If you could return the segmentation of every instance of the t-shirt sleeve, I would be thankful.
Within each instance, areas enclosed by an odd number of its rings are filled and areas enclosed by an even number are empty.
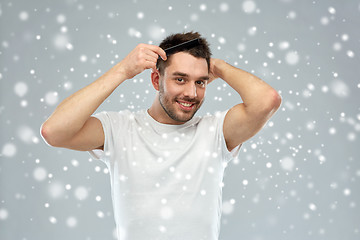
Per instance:
[[[96,160],[100,160],[108,164],[110,160],[110,156],[112,156],[114,151],[114,146],[116,143],[117,129],[116,127],[120,124],[116,124],[118,123],[118,113],[114,112],[101,112],[91,116],[95,117],[100,120],[100,121],[102,125],[105,137],[104,144],[104,150],[96,149],[88,151],[92,158]]]
[[[226,163],[230,162],[232,160],[237,158],[239,154],[240,150],[242,144],[240,144],[230,151],[228,149],[226,145],[226,143],[223,130],[223,126],[225,117],[228,111],[229,110],[221,112],[220,112],[216,114],[216,116],[218,121],[217,128],[218,126],[217,132],[219,136],[219,139],[222,151],[223,157],[223,161]]]

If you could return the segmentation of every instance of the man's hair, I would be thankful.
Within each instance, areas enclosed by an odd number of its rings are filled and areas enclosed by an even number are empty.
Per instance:
[[[191,30],[191,32],[172,34],[167,37],[160,43],[159,47],[160,47],[164,50],[168,48],[182,43],[188,41],[198,38],[199,38],[199,45],[195,47],[188,49],[184,48],[180,48],[171,54],[174,54],[178,52],[184,52],[188,53],[197,58],[202,58],[206,59],[208,67],[208,71],[210,69],[210,65],[211,51],[209,47],[209,44],[206,39],[201,37],[201,35],[197,32],[192,32]],[[168,58],[168,60],[164,61],[160,58],[158,60],[156,66],[162,76],[164,73],[165,68],[170,64],[170,55]]]

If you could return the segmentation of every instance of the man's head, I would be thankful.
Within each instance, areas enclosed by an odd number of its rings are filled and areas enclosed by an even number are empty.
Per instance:
[[[160,122],[170,124],[181,124],[190,120],[202,104],[205,96],[206,85],[209,78],[210,59],[211,53],[208,44],[205,39],[201,38],[199,33],[191,33],[175,34],[168,37],[160,44],[161,48],[165,49],[193,39],[200,38],[200,44],[190,49],[179,49],[168,57],[167,61],[159,60],[157,65],[158,69],[151,74],[152,82],[155,88],[158,92],[154,103],[150,110],[154,118]]]
[[[163,40],[158,46],[165,50],[166,49],[185,42],[198,38],[199,40],[199,45],[195,47],[188,49],[184,48],[180,48],[172,54],[179,52],[185,52],[197,58],[203,58],[206,60],[208,67],[208,71],[210,67],[211,49],[210,51],[209,44],[206,39],[201,37],[201,35],[197,32],[189,32],[185,33],[179,33],[170,35]],[[160,57],[157,62],[156,66],[162,76],[165,69],[171,62],[171,54],[165,62]]]

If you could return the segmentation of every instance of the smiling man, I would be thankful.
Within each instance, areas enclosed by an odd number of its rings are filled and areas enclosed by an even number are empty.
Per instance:
[[[152,79],[153,85],[158,92],[158,95],[155,99],[154,103],[149,110],[149,114],[166,124],[181,124],[191,119],[202,104],[204,100],[206,87],[209,76],[207,64],[206,60],[202,58],[197,58],[186,52],[179,52],[172,55],[172,57],[168,60],[170,63],[167,67],[162,77],[158,69],[152,73]]]
[[[220,59],[211,58],[211,53],[207,41],[195,32],[169,35],[159,46],[140,44],[128,54],[125,58],[97,80],[64,100],[42,126],[41,134],[49,145],[83,151],[88,151],[96,159],[102,160],[109,167],[115,218],[119,240],[148,240],[157,239],[186,240],[214,240],[218,239],[220,228],[223,174],[228,162],[238,155],[241,144],[256,134],[279,107],[281,98],[273,88],[255,76],[232,66]],[[151,78],[152,84],[157,92],[154,100],[150,108],[134,112],[124,110],[117,112],[103,112],[92,115],[104,100],[123,82],[134,77],[146,69],[152,69]],[[207,85],[216,78],[222,79],[241,95],[243,102],[230,107],[227,111],[219,112],[212,116],[193,117],[204,101]],[[194,39],[199,39],[197,46],[179,47],[168,56],[164,50]]]

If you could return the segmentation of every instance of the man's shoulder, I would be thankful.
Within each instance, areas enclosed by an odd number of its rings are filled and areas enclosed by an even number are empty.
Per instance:
[[[196,120],[192,122],[194,123],[192,125],[196,126],[198,128],[202,128],[206,129],[211,128],[222,125],[225,116],[227,112],[228,111],[217,111],[213,113],[207,113],[204,115],[196,117]]]
[[[199,117],[199,120],[202,121],[215,121],[221,119],[223,119],[225,116],[228,110],[224,110],[226,111],[217,111],[213,113],[207,113],[204,115]]]
[[[100,115],[117,116],[130,116],[135,114],[137,112],[133,112],[127,109],[123,109],[125,110],[113,111],[102,111],[95,114],[93,115],[95,116]]]
[[[113,122],[117,122],[121,121],[121,122],[134,120],[136,116],[139,116],[140,112],[133,112],[127,109],[123,109],[125,110],[115,111],[102,111],[97,113],[93,115],[92,116],[97,118],[101,120],[103,119],[107,119]]]

